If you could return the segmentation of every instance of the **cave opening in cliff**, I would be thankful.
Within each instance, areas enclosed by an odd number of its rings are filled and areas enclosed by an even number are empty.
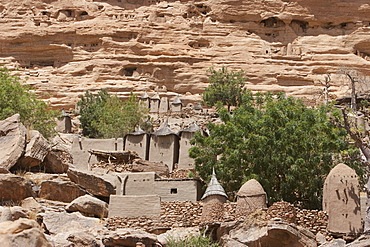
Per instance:
[[[265,27],[276,28],[285,26],[285,23],[283,21],[276,17],[271,17],[266,19],[261,21],[261,22],[264,26]]]
[[[138,70],[137,69],[136,67],[126,67],[128,68],[124,68],[123,71],[123,75],[126,76],[133,76],[134,72]]]

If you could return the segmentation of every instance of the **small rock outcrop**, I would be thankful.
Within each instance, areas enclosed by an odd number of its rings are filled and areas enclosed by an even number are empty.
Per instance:
[[[108,197],[112,194],[116,194],[116,185],[115,181],[117,178],[108,174],[104,175],[98,175],[88,171],[84,171],[73,169],[68,169],[67,174],[71,181],[82,186],[90,193],[97,196]]]
[[[157,242],[157,236],[138,229],[127,228],[125,229],[119,229],[115,231],[109,232],[109,234],[103,237],[103,244],[106,246],[119,246],[136,247],[138,242],[140,242],[146,246],[152,246],[156,244]]]
[[[33,186],[31,182],[25,178],[11,174],[0,174],[0,201],[3,202],[9,201],[16,202],[20,201],[28,197],[35,197],[35,193],[33,190],[32,186]]]
[[[71,202],[75,199],[86,194],[86,191],[76,184],[72,182],[68,181],[52,180],[42,181],[40,188],[39,195],[40,198],[57,201],[66,202]]]
[[[0,223],[0,242],[2,247],[12,247],[16,246],[29,247],[52,247],[52,245],[46,238],[40,226],[36,221],[22,218],[15,221],[7,221]]]
[[[71,202],[66,208],[67,211],[72,212],[78,211],[85,215],[98,217],[101,218],[106,218],[108,215],[108,204],[105,202],[97,198],[93,197],[89,195],[85,195],[79,197]]]

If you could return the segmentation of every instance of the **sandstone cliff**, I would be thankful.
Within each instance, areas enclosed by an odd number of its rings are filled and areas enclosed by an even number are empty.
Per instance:
[[[3,0],[0,9],[0,65],[20,70],[14,71],[55,107],[73,108],[79,96],[86,90],[105,88],[123,98],[131,91],[140,93],[147,89],[149,93],[159,89],[168,96],[182,95],[185,101],[201,99],[199,95],[207,85],[207,69],[212,66],[218,68],[224,65],[234,69],[244,69],[249,79],[248,88],[252,90],[281,91],[304,98],[312,103],[322,101],[320,94],[323,88],[320,82],[326,73],[333,73],[330,91],[332,97],[343,96],[348,89],[345,79],[335,74],[343,66],[353,68],[365,75],[370,75],[369,63],[370,49],[370,6],[366,0],[358,0],[347,2],[340,0],[294,0],[214,0],[192,1],[128,0],[43,0]]]

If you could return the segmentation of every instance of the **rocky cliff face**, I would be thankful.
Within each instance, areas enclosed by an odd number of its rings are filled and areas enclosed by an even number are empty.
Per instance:
[[[201,99],[199,95],[207,85],[207,69],[212,66],[218,68],[224,65],[234,69],[244,69],[249,79],[248,88],[252,90],[281,91],[304,98],[312,103],[323,101],[320,97],[323,87],[320,82],[326,73],[333,73],[330,91],[332,97],[343,96],[348,88],[345,79],[334,73],[343,66],[355,69],[365,75],[370,75],[369,63],[370,49],[370,6],[367,0],[344,1],[340,0],[321,1],[317,0],[215,0],[193,1],[129,0],[58,0],[3,0],[0,9],[0,63],[10,68],[19,68],[15,73],[22,77],[55,107],[73,108],[79,96],[86,90],[105,88],[123,98],[131,91],[138,92],[158,90],[170,97],[180,93],[185,101]]]

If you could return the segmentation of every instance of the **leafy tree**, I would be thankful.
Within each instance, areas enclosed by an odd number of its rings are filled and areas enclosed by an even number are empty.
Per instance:
[[[307,208],[319,208],[321,204],[322,189],[324,179],[334,165],[345,158],[358,158],[359,153],[350,149],[346,141],[346,131],[331,124],[328,120],[328,107],[324,106],[315,109],[306,107],[301,101],[280,93],[275,96],[270,93],[264,95],[260,93],[254,97],[250,91],[243,96],[243,103],[235,110],[232,115],[223,108],[219,108],[219,114],[224,123],[219,125],[209,123],[210,136],[206,137],[197,133],[192,141],[196,146],[190,149],[190,156],[195,159],[196,167],[201,177],[205,179],[210,175],[213,166],[216,170],[220,181],[224,187],[233,196],[244,182],[253,178],[257,179],[266,190],[270,203],[281,200],[302,205]],[[361,172],[361,162],[354,161],[347,164],[354,167]]]
[[[226,67],[223,67],[219,70],[215,70],[214,68],[210,68],[208,71],[210,74],[209,80],[210,84],[205,90],[203,94],[203,100],[206,104],[206,105],[211,107],[215,105],[217,102],[221,102],[223,105],[227,105],[230,112],[230,106],[239,106],[242,102],[242,97],[246,90],[244,87],[246,79],[243,70],[237,71],[228,71]]]
[[[147,109],[136,101],[136,97],[132,94],[126,102],[122,102],[118,97],[109,95],[106,90],[102,89],[97,94],[93,94],[87,91],[84,95],[80,96],[81,100],[77,103],[80,108],[80,119],[83,130],[83,134],[89,137],[96,138],[110,138],[122,136],[127,133],[132,132],[137,125],[142,122],[147,113]]]
[[[55,122],[56,112],[52,111],[44,101],[37,99],[36,95],[31,91],[29,86],[21,84],[18,77],[10,75],[7,69],[3,68],[0,71],[0,119],[5,119],[15,114],[19,113],[23,124],[28,128],[38,130],[44,137],[48,138],[52,136],[55,132],[54,128],[56,124]]]

